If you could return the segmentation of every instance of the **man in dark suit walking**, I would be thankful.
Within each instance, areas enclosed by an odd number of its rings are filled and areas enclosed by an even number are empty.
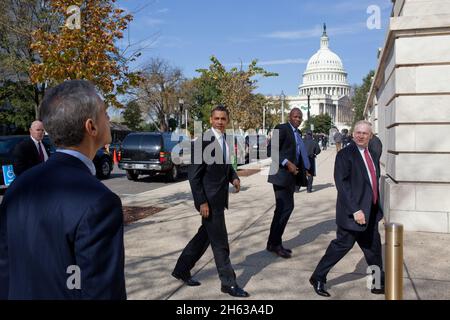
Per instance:
[[[95,178],[95,167],[92,161],[98,149],[111,141],[109,121],[105,105],[90,82],[82,80],[72,80],[65,82],[46,92],[40,108],[40,117],[58,149],[46,163],[31,168],[18,177],[7,191],[0,206],[0,299],[125,299],[123,224],[121,199]]]
[[[201,284],[191,276],[191,270],[204,253],[210,244],[213,251],[215,261],[221,283],[221,291],[236,297],[246,297],[250,295],[236,284],[236,276],[229,257],[229,249],[228,236],[225,223],[224,211],[228,206],[229,183],[232,183],[238,193],[240,189],[240,181],[229,160],[229,150],[224,133],[229,120],[228,110],[221,105],[212,109],[210,120],[212,128],[194,142],[195,146],[192,153],[194,162],[191,166],[189,172],[189,180],[196,208],[202,217],[202,224],[197,233],[187,245],[180,256],[171,275],[190,286],[197,286]]]
[[[357,242],[363,252],[369,266],[375,266],[379,268],[381,277],[381,287],[371,289],[372,294],[384,294],[384,283],[380,235],[378,229],[378,224],[383,215],[379,202],[379,180],[380,176],[379,163],[379,157],[367,148],[372,135],[372,127],[370,122],[360,121],[355,124],[353,135],[354,141],[336,155],[334,176],[336,187],[338,192],[336,210],[337,238],[331,242],[325,254],[320,261],[310,279],[316,293],[329,298],[330,294],[325,290],[326,277],[331,268],[342,259],[353,246]]]
[[[40,120],[35,120],[31,125],[29,131],[31,136],[18,144],[17,144],[13,151],[13,166],[15,175],[18,176],[28,169],[34,166],[43,162],[47,161],[50,153],[49,147],[43,143],[44,133],[45,133],[43,124]]]
[[[294,208],[294,192],[296,186],[307,186],[306,173],[311,168],[305,146],[298,128],[301,124],[303,115],[300,109],[294,107],[289,114],[289,123],[280,124],[275,127],[275,131],[271,141],[271,149],[278,153],[271,152],[272,162],[268,178],[268,182],[273,184],[276,202],[276,207],[271,225],[270,234],[267,243],[267,250],[274,253],[283,258],[290,258],[292,253],[291,249],[283,247],[282,242],[282,236],[290,216]]]

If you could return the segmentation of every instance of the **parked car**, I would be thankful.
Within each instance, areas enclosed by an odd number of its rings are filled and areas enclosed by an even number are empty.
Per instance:
[[[106,179],[110,177],[111,172],[113,169],[113,160],[110,152],[109,152],[103,147],[98,150],[93,160],[93,162],[96,168],[96,174],[97,178],[102,179]]]
[[[126,136],[121,146],[120,155],[119,168],[125,170],[128,180],[137,180],[140,174],[148,175],[165,174],[167,181],[174,181],[178,179],[180,172],[185,171],[190,161],[190,140],[187,136],[169,133],[153,132],[148,133],[132,133]],[[172,153],[178,156],[172,159]]]
[[[3,174],[2,167],[8,165],[13,165],[13,151],[16,145],[25,139],[28,136],[1,136],[0,139],[0,189],[7,188]]]
[[[15,136],[0,136],[0,188],[5,188],[7,187],[4,182],[3,171],[1,167],[5,165],[9,165],[13,164],[13,151],[16,145],[28,137],[28,135],[17,135]],[[101,179],[109,178],[111,172],[113,168],[113,161],[111,156],[104,148],[100,148],[97,152],[93,160],[94,164],[96,168],[96,176]],[[50,150],[49,156],[56,152],[56,147],[53,143],[48,135],[44,135],[43,142]]]

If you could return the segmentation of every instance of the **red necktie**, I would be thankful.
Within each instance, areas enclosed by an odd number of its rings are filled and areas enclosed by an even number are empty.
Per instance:
[[[377,179],[374,164],[370,156],[367,147],[364,151],[364,155],[366,160],[367,166],[368,166],[371,177],[372,182],[373,200],[373,204],[376,204],[378,199],[378,194]]]
[[[43,152],[41,145],[40,141],[39,143],[38,141],[39,156],[39,158],[40,162],[44,162],[44,158],[45,160]]]

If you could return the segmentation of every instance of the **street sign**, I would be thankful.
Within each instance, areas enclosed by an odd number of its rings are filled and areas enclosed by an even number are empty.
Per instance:
[[[305,111],[307,111],[308,108],[306,106],[302,106],[299,108]]]
[[[13,165],[3,165],[2,167],[4,182],[5,185],[8,186],[12,183],[15,178],[15,175],[13,169]]]

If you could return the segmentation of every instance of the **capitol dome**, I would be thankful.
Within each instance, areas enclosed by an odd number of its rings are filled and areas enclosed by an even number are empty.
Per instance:
[[[303,84],[299,86],[299,92],[301,96],[312,95],[329,95],[339,97],[350,94],[350,87],[347,81],[347,74],[344,68],[342,61],[339,56],[329,49],[329,38],[326,32],[326,27],[324,24],[324,30],[321,38],[320,49],[309,59],[306,70],[303,75]]]

